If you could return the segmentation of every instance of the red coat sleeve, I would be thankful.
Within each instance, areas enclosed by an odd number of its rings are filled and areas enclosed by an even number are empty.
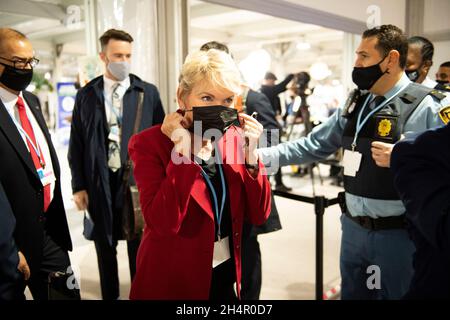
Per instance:
[[[146,132],[133,136],[129,144],[129,153],[134,165],[134,175],[140,194],[140,201],[146,226],[159,235],[172,235],[178,233],[186,213],[189,200],[192,188],[196,179],[200,173],[200,167],[178,153],[178,160],[182,160],[183,164],[176,164],[171,160],[167,163],[166,157],[170,158],[170,153],[168,156],[163,153],[167,151],[159,144],[161,135],[156,134],[152,135],[147,133],[157,133],[158,128],[154,128],[153,132]]]

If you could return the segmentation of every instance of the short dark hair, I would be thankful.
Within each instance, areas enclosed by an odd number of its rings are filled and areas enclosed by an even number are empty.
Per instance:
[[[441,67],[445,67],[450,68],[450,61],[447,61],[443,63],[439,66]]]
[[[269,71],[268,73],[267,71],[264,77],[264,80],[272,80],[277,81],[277,78],[274,73],[273,73]]]
[[[204,44],[200,47],[200,51],[207,51],[213,49],[214,49],[226,52],[227,54],[231,54],[230,53],[228,46],[222,43],[215,41],[211,41]]]
[[[109,29],[99,38],[101,45],[102,52],[104,50],[108,43],[111,39],[125,41],[130,43],[134,41],[134,40],[131,35],[126,32],[122,30],[113,29]]]
[[[404,69],[406,67],[408,47],[408,43],[407,38],[401,29],[396,26],[392,25],[382,25],[365,31],[362,36],[363,39],[372,37],[376,37],[378,41],[376,48],[383,56],[387,56],[391,50],[397,50],[400,55],[399,63],[400,67]]]
[[[434,46],[431,41],[423,37],[419,36],[413,36],[408,39],[408,44],[411,45],[416,45],[420,47],[421,51],[422,61],[431,61],[433,60],[434,50]]]

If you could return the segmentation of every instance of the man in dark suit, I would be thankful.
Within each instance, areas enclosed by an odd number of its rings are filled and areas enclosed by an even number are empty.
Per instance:
[[[165,115],[157,88],[153,85],[143,81],[129,72],[130,67],[133,38],[124,31],[112,29],[105,32],[100,39],[102,49],[100,56],[106,67],[104,75],[93,80],[78,91],[74,108],[68,156],[72,174],[72,186],[75,202],[79,210],[88,210],[94,224],[92,239],[94,240],[98,259],[102,296],[106,301],[120,298],[117,256],[117,241],[123,239],[122,228],[122,213],[124,205],[124,173],[128,156],[128,142],[133,133],[137,111],[139,96],[143,93],[142,115],[138,131],[148,128],[163,121]],[[137,251],[140,241],[140,234],[127,242],[130,272],[130,278],[134,279]],[[131,173],[128,184],[135,185],[134,179]]]
[[[414,273],[409,290],[404,299],[450,299],[450,158],[450,125],[448,124],[444,127],[427,131],[416,138],[407,139],[396,144],[393,150],[391,160],[391,168],[395,175],[395,185],[407,209],[406,213],[409,224],[409,232],[417,250],[414,256]],[[443,119],[448,123],[450,119],[450,106],[441,110]]]
[[[45,300],[49,298],[48,285],[48,277],[51,272],[71,272],[68,250],[72,250],[72,245],[61,194],[60,177],[60,169],[56,153],[43,117],[38,98],[30,92],[24,91],[31,80],[34,68],[39,61],[35,58],[32,46],[28,39],[21,33],[12,29],[2,28],[0,33],[0,154],[2,159],[0,169],[0,181],[15,217],[16,223],[14,238],[18,250],[24,257],[30,268],[31,276],[27,282],[21,281],[21,298],[25,298],[23,291],[27,284],[35,300]],[[80,298],[74,287],[66,288]]]

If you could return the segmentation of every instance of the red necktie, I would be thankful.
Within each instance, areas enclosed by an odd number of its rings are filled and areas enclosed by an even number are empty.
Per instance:
[[[27,116],[25,106],[22,98],[19,95],[17,105],[20,119],[23,130],[27,133],[28,137],[32,140],[33,146],[30,142],[28,138],[26,139],[27,143],[33,162],[35,166],[36,170],[43,169],[41,163],[42,162],[45,167],[45,162],[42,151],[36,142],[35,136],[30,122]],[[49,206],[50,202],[50,184],[47,184],[44,188],[44,212],[46,212]],[[36,146],[39,150],[41,159],[40,161],[35,149],[34,146]]]

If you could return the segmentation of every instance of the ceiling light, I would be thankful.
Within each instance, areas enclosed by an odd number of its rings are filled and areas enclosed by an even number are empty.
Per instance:
[[[297,49],[303,51],[305,51],[311,49],[311,44],[307,42],[298,42],[296,46]]]
[[[310,68],[310,74],[313,79],[319,81],[323,80],[332,74],[332,73],[327,64],[323,62],[315,62]]]

